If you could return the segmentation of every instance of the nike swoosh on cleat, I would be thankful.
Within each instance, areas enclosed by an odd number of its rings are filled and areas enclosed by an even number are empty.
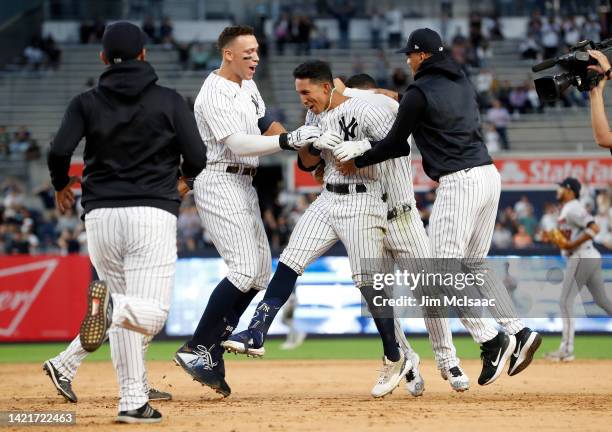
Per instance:
[[[497,367],[499,363],[502,351],[502,348],[500,348],[496,361],[491,363],[493,367]]]
[[[522,342],[521,340],[518,345],[516,350],[513,354],[514,357],[518,358],[521,350]]]

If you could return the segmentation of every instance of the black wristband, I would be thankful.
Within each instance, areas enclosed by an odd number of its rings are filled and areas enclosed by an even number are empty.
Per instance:
[[[294,148],[289,145],[288,139],[288,135],[287,133],[283,133],[279,135],[279,145],[281,149],[286,150],[295,150]]]
[[[318,150],[311,142],[308,147],[308,153],[314,156],[320,156],[322,152],[319,148]]]
[[[607,80],[610,80],[611,78],[612,71],[612,67],[611,67],[607,70],[606,70],[604,74]]]

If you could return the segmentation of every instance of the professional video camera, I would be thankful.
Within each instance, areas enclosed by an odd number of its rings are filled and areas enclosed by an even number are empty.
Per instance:
[[[569,86],[573,85],[580,91],[587,91],[595,87],[603,76],[586,68],[590,65],[596,65],[597,61],[588,54],[587,49],[598,50],[612,60],[612,37],[597,44],[586,39],[570,49],[569,53],[555,58],[546,60],[532,67],[533,72],[538,73],[534,82],[539,99],[544,102],[551,102],[560,99],[562,94]]]

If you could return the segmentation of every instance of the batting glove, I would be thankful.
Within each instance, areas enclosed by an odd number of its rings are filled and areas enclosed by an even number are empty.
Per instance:
[[[281,148],[285,149],[298,150],[304,146],[313,142],[321,136],[322,132],[318,126],[302,126],[301,127],[292,132],[281,134],[279,140]]]
[[[346,162],[357,157],[361,155],[372,148],[370,142],[366,140],[360,141],[345,141],[338,145],[334,149],[334,157],[340,162]]]
[[[336,132],[332,131],[327,131],[321,135],[315,142],[314,140],[313,146],[320,151],[325,150],[334,150],[335,146],[343,142],[344,138]]]

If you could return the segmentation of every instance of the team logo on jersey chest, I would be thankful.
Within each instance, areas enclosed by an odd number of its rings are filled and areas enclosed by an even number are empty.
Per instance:
[[[349,142],[351,138],[355,138],[356,136],[355,130],[358,125],[358,124],[355,118],[353,117],[347,126],[345,118],[346,117],[342,116],[339,122],[339,124],[341,128],[344,135],[344,140]]]

